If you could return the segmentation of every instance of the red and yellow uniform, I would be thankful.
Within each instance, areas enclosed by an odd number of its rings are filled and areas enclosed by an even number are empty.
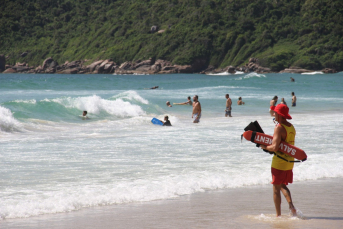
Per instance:
[[[293,161],[295,159],[294,158],[281,152],[277,151],[273,157],[271,166],[272,168],[272,175],[273,179],[272,184],[283,184],[288,185],[288,183],[292,183],[293,181],[293,174],[292,170],[294,166],[294,163],[291,163],[284,160],[283,160],[275,155],[277,155],[289,161]],[[294,145],[295,137],[296,133],[295,129],[293,125],[289,126],[287,126],[283,124],[278,125],[282,125],[285,129],[287,133],[285,141],[286,142],[292,145]]]

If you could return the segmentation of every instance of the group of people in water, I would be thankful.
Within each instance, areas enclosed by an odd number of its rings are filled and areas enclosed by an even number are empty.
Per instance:
[[[269,111],[271,115],[272,117],[274,113],[275,113],[272,108],[275,107],[278,100],[278,96],[274,96],[272,100],[270,102],[270,107]],[[291,93],[292,97],[292,107],[295,107],[296,105],[297,98],[296,97],[294,92]],[[280,104],[285,104],[287,107],[287,104],[284,99],[285,98],[281,98],[281,100]]]
[[[189,95],[186,102],[178,103],[172,103],[175,105],[192,105],[193,107],[192,115],[193,123],[198,123],[200,122],[201,114],[201,105],[198,99],[198,95],[193,96],[193,103],[190,96]],[[225,117],[232,117],[231,113],[232,109],[232,101],[228,93],[225,95],[226,101]],[[274,110],[271,108],[275,107],[278,100],[278,96],[274,96],[272,100],[270,102],[270,107],[269,111],[272,117],[274,114]],[[292,106],[295,107],[296,105],[296,97],[293,91],[292,94]],[[237,101],[237,105],[243,105],[246,103],[242,101],[242,97],[239,97]],[[280,104],[285,104],[287,107],[287,103],[286,103],[284,98],[282,98]],[[167,101],[165,106],[172,107],[170,101]]]

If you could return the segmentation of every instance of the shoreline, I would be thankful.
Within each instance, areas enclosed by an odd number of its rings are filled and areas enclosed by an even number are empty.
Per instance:
[[[95,74],[139,75],[162,74],[182,74],[186,73],[191,74],[222,74],[250,73],[254,72],[259,74],[272,73],[285,73],[308,74],[313,74],[321,72],[321,74],[328,73],[337,73],[337,70],[328,68],[320,70],[309,70],[294,66],[285,69],[278,72],[273,71],[269,68],[261,66],[257,58],[250,58],[248,62],[242,66],[228,66],[224,68],[216,68],[212,66],[208,66],[204,63],[195,63],[188,65],[178,65],[166,60],[150,58],[148,60],[128,61],[119,64],[110,59],[93,61],[92,63],[88,64],[89,60],[77,60],[71,62],[67,61],[60,66],[57,61],[50,57],[44,60],[42,64],[37,67],[29,66],[26,62],[22,63],[17,62],[15,65],[6,65],[6,61],[2,54],[2,66],[0,66],[0,73],[8,74],[9,73],[44,74]]]
[[[98,207],[94,207],[72,212],[42,215],[37,217],[8,219],[0,221],[1,228],[252,228],[278,228],[282,227],[301,228],[341,228],[343,221],[342,213],[343,208],[339,200],[343,198],[340,191],[343,186],[343,178],[329,178],[311,181],[296,181],[288,186],[292,194],[294,205],[304,214],[304,220],[288,216],[288,205],[282,196],[282,218],[276,218],[272,194],[272,185],[264,185],[225,189],[187,195],[172,199]]]

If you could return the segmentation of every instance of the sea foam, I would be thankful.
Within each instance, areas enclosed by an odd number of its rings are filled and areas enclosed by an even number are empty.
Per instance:
[[[262,74],[258,74],[258,73],[253,72],[248,74],[244,76],[241,76],[241,77],[234,79],[236,80],[240,80],[252,78],[266,78],[266,75]]]
[[[132,103],[128,101],[124,101],[124,99],[129,100],[135,100],[139,101],[144,104],[149,103],[140,97],[129,95],[123,98],[121,97],[114,97],[114,99],[104,99],[97,95],[92,95],[94,96],[78,97],[75,98],[71,97],[58,98],[49,100],[43,100],[48,102],[54,102],[62,105],[67,108],[75,108],[79,110],[87,110],[91,114],[98,114],[103,111],[115,116],[123,118],[126,117],[132,117],[144,115],[145,111],[138,105]]]
[[[9,132],[20,131],[22,126],[20,122],[14,118],[12,112],[8,109],[4,107],[0,106],[0,131],[7,132]]]

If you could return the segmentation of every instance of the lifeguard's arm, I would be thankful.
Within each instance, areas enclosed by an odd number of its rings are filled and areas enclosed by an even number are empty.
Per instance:
[[[272,143],[271,145],[267,146],[262,145],[260,146],[261,148],[271,152],[275,152],[278,151],[280,143],[281,143],[281,139],[283,128],[281,125],[277,125],[274,130],[274,133]]]

